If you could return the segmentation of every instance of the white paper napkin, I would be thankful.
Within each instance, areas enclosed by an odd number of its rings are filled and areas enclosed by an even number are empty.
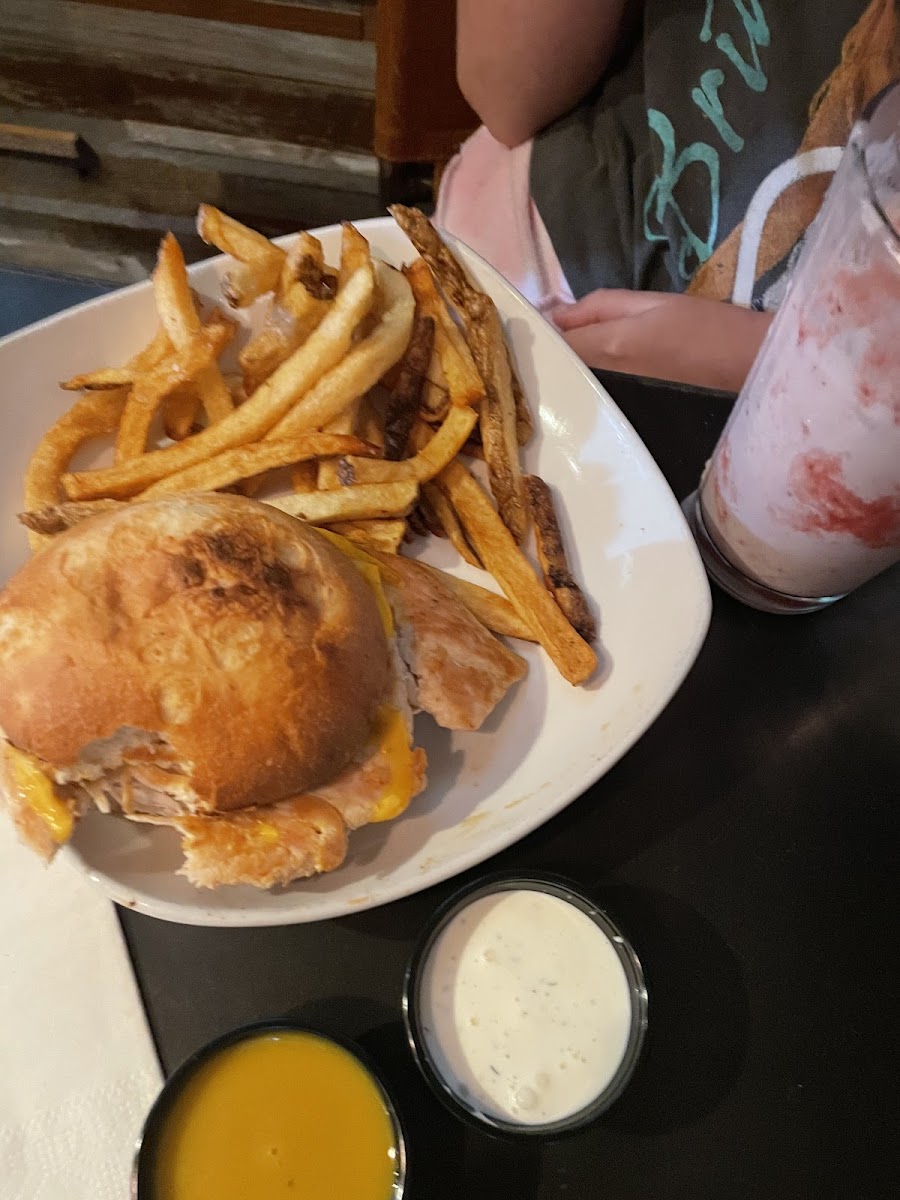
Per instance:
[[[161,1075],[127,952],[112,904],[67,861],[59,860],[48,868],[18,842],[7,818],[0,813],[0,1195],[3,1200],[127,1200],[133,1150],[142,1122],[161,1084]]]

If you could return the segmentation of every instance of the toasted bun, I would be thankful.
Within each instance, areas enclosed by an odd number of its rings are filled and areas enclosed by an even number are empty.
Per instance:
[[[270,507],[238,496],[203,494],[139,503],[91,519],[55,539],[11,580],[0,595],[0,726],[11,744],[48,763],[58,780],[109,767],[111,754],[158,783],[169,780],[188,811],[211,813],[276,802],[309,791],[331,779],[362,750],[390,681],[388,645],[372,592],[353,565],[313,529]]]

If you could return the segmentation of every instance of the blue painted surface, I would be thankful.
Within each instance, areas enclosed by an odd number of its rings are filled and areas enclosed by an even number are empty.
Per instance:
[[[64,309],[113,290],[111,285],[62,278],[38,273],[0,270],[0,337]]]

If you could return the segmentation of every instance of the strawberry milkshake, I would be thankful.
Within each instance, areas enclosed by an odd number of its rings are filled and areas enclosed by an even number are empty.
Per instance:
[[[861,122],[855,129],[821,213],[810,232],[787,293],[705,473],[692,519],[710,573],[725,589],[753,606],[776,612],[811,611],[847,593],[900,559],[900,155],[900,90],[895,88],[881,103],[871,123]]]

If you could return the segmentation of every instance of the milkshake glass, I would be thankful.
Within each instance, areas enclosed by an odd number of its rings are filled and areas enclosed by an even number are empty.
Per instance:
[[[726,591],[755,608],[777,613],[815,612],[900,560],[900,84],[885,91],[854,128],[820,214],[809,233],[784,298],[696,492],[684,505],[710,576]]]

